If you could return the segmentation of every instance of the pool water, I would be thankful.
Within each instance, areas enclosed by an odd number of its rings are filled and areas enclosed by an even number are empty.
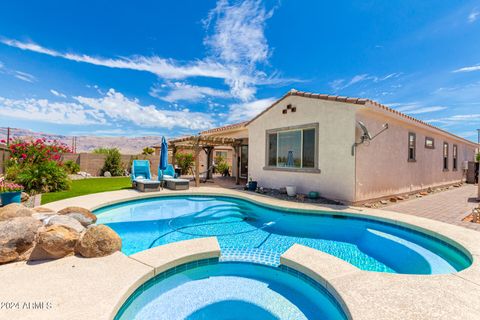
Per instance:
[[[381,272],[413,274],[441,274],[457,272],[466,268],[471,264],[470,258],[460,250],[445,242],[419,232],[387,223],[352,215],[348,216],[323,212],[323,214],[307,214],[258,205],[248,201],[229,197],[171,196],[132,201],[105,207],[95,211],[98,217],[97,223],[107,224],[119,234],[123,243],[122,251],[128,255],[157,246],[183,240],[212,236],[217,236],[222,252],[240,252],[242,257],[263,257],[269,254],[271,265],[278,264],[279,256],[296,243],[311,247],[342,259],[363,270]]]
[[[310,319],[346,319],[344,312],[332,296],[320,286],[280,269],[256,264],[244,263],[216,263],[204,265],[199,261],[200,266],[195,266],[190,269],[183,267],[181,272],[166,272],[167,276],[161,275],[147,282],[129,298],[117,315],[116,320],[137,319],[173,320],[180,319],[197,320],[256,319],[274,320],[293,319],[297,320]]]

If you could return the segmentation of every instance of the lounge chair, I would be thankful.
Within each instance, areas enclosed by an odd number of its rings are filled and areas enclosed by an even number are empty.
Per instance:
[[[185,179],[179,179],[177,174],[175,172],[173,165],[169,164],[168,164],[165,170],[160,170],[159,168],[159,176],[158,174],[159,181],[163,181],[163,186],[169,189],[174,190],[185,190],[189,189],[189,180]]]
[[[132,164],[131,177],[132,184],[132,188],[136,189],[141,192],[154,191],[158,191],[160,188],[160,182],[151,179],[150,162],[147,160],[134,160]]]

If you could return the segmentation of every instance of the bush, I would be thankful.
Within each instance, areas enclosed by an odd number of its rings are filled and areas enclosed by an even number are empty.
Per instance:
[[[115,148],[100,148],[95,150],[98,151],[93,153],[106,154],[105,162],[101,170],[101,175],[103,176],[105,172],[109,171],[112,176],[123,176],[124,172],[124,169],[121,163],[121,155],[119,149]]]
[[[216,170],[220,173],[225,176],[228,176],[230,168],[228,164],[222,156],[218,156],[215,160],[216,166]]]
[[[194,164],[194,158],[193,154],[189,153],[180,153],[176,154],[176,162],[177,166],[181,169],[182,174],[188,174],[191,170]]]
[[[80,165],[75,162],[71,160],[69,160],[63,163],[64,167],[67,173],[71,174],[75,174],[79,172],[80,170]]]
[[[44,139],[38,139],[34,141],[15,141],[9,146],[10,154],[10,158],[7,164],[6,173],[7,179],[14,181],[23,185],[26,192],[45,192],[65,190],[69,188],[69,182],[67,174],[61,162],[62,154],[67,153],[72,151],[65,145],[56,141],[47,141]]]
[[[144,149],[143,147],[142,154],[143,155],[153,155],[155,151],[154,149],[149,147],[145,147]]]
[[[66,172],[62,166],[59,166],[57,162],[53,161],[47,161],[41,163],[25,166],[17,176],[16,181],[24,186],[26,190],[32,192],[32,191],[41,193],[46,192],[52,192],[66,190],[71,186]]]

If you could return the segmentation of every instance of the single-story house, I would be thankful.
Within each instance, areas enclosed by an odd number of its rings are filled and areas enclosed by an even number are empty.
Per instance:
[[[466,180],[466,162],[474,160],[476,144],[472,142],[371,100],[310,93],[292,90],[246,124],[249,137],[249,175],[263,186],[276,188],[294,184],[300,192],[317,191],[324,197],[340,200],[349,203],[357,203],[393,195],[397,195],[460,182]]]

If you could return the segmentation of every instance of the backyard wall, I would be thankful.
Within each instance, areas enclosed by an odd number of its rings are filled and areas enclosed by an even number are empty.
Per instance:
[[[105,155],[100,154],[86,153],[81,153],[77,154],[63,154],[63,161],[71,160],[77,163],[80,167],[80,171],[83,171],[95,176],[100,175],[101,168],[103,167],[105,159]],[[130,170],[131,162],[135,159],[145,159],[150,161],[151,167],[151,171],[152,175],[158,175],[159,156],[151,155],[152,156],[126,155],[121,155],[121,161],[123,166],[128,170]]]
[[[349,202],[354,200],[355,159],[351,154],[351,148],[355,138],[355,104],[343,103],[293,96],[289,96],[267,111],[248,125],[249,135],[249,174],[253,179],[258,181],[259,186],[278,188],[290,185],[296,186],[298,192],[306,193],[310,191],[318,191],[324,197],[341,200]],[[303,172],[297,169],[274,169],[266,168],[266,130],[291,127],[313,123],[318,124],[317,146],[318,150],[318,168],[321,172]],[[296,112],[281,113],[289,103],[296,108]]]
[[[384,123],[389,123],[389,129],[367,144],[359,146],[356,151],[356,202],[398,194],[402,194],[438,186],[456,183],[465,180],[464,161],[473,161],[475,149],[475,145],[464,140],[434,129],[431,129],[412,120],[404,120],[396,118],[396,115],[390,116],[391,112],[385,111],[384,113],[363,108],[357,112],[357,119],[365,123],[371,134],[380,131]],[[416,133],[416,161],[408,162],[408,132]],[[443,142],[449,143],[448,170],[443,170]],[[457,170],[453,170],[453,144],[458,145],[458,157]],[[434,149],[425,148],[425,137],[433,137],[435,144]],[[360,140],[361,131],[357,129],[357,141]]]

